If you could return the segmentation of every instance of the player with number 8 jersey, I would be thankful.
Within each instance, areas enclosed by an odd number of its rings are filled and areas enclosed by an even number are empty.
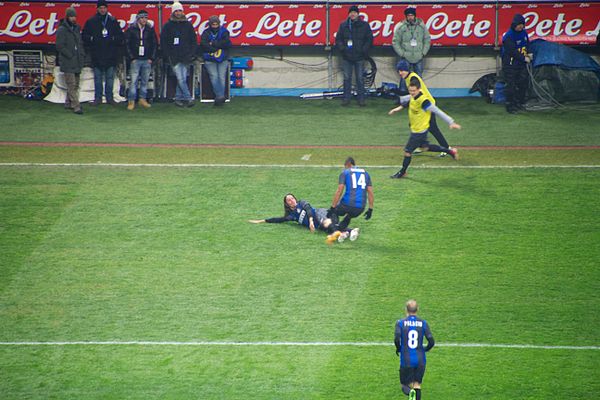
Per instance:
[[[396,348],[396,352],[400,358],[400,379],[403,393],[409,396],[409,400],[421,400],[421,385],[425,371],[426,363],[426,357],[425,353],[434,347],[435,342],[428,324],[425,320],[417,317],[418,306],[416,300],[409,300],[406,304],[407,317],[396,322],[395,327],[395,336],[394,341]],[[423,338],[427,338],[427,346],[423,347]]]

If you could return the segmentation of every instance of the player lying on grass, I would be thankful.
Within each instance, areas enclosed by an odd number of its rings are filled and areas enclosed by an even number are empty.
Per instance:
[[[427,137],[430,127],[431,114],[433,113],[448,123],[451,129],[461,129],[461,126],[455,123],[453,119],[436,106],[431,96],[426,94],[421,91],[420,81],[415,78],[411,78],[409,88],[409,95],[400,97],[401,105],[389,111],[388,114],[391,115],[402,110],[404,106],[408,106],[409,123],[411,134],[409,139],[404,149],[404,158],[402,168],[395,174],[390,177],[397,179],[405,177],[407,169],[410,164],[413,151],[420,146],[424,151],[441,152],[445,152],[458,161],[458,153],[456,149],[451,149],[437,145],[430,144]]]
[[[308,228],[312,232],[319,230],[329,233],[337,231],[339,222],[336,215],[327,216],[327,209],[323,208],[314,208],[305,200],[298,200],[292,193],[288,193],[284,197],[283,201],[284,205],[284,216],[257,220],[249,220],[250,223],[258,224],[261,223],[281,223],[294,221],[303,226]],[[352,241],[356,240],[359,235],[359,229],[346,228],[339,237],[337,241],[341,242],[348,238]]]

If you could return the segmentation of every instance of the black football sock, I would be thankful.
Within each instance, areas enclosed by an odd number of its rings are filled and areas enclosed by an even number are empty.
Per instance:
[[[351,218],[350,216],[346,215],[346,216],[339,225],[338,228],[338,230],[343,231],[345,231],[349,225]]]
[[[415,389],[416,395],[416,400],[421,400],[421,389]]]
[[[436,145],[429,145],[429,151],[434,152],[443,152],[448,153],[450,150],[448,148]]]
[[[402,391],[404,394],[408,396],[410,393],[411,389],[410,387],[406,385],[402,385]]]
[[[400,172],[401,173],[405,173],[409,166],[411,162],[412,158],[413,157],[407,157],[405,156],[403,160],[403,164],[401,169]]]

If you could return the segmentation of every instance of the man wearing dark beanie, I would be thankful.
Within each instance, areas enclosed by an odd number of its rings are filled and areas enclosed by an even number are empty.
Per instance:
[[[76,21],[76,10],[70,6],[66,11],[65,18],[61,21],[56,34],[56,47],[60,69],[64,76],[65,83],[67,88],[67,95],[65,105],[65,109],[72,109],[75,114],[83,114],[79,101],[79,94],[80,74],[84,65],[85,57],[82,39],[81,38],[81,28]]]
[[[123,33],[117,20],[108,13],[108,5],[106,0],[99,0],[97,3],[97,13],[86,21],[82,35],[86,48],[91,55],[92,66],[94,71],[94,88],[95,92],[93,105],[98,105],[102,103],[103,94],[106,98],[107,103],[115,105],[113,94],[114,75],[123,43]]]
[[[128,104],[127,109],[131,111],[135,108],[135,103],[138,93],[137,88],[138,78],[140,79],[139,104],[145,108],[150,108],[151,106],[147,101],[147,87],[152,66],[153,61],[156,57],[158,46],[158,39],[152,22],[148,20],[148,12],[145,10],[140,10],[136,16],[136,21],[131,24],[125,33],[125,39],[127,54],[130,64],[129,68],[131,79],[128,92]]]
[[[348,18],[340,24],[336,37],[336,45],[342,56],[342,64],[344,79],[344,95],[342,105],[345,106],[349,105],[352,95],[352,75],[355,74],[358,102],[359,106],[365,106],[364,67],[364,62],[373,43],[373,35],[370,27],[368,23],[359,18],[359,8],[353,5],[349,9]]]
[[[394,33],[392,43],[394,50],[397,54],[400,60],[406,60],[409,64],[410,71],[415,73],[420,76],[423,76],[423,59],[430,49],[431,41],[430,35],[424,22],[420,19],[416,17],[416,8],[412,7],[407,7],[404,12],[406,20],[399,24]],[[400,83],[400,88],[403,92],[408,93],[408,89],[402,79]]]

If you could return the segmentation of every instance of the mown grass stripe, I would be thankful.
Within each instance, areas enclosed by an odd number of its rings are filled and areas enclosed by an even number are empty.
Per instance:
[[[128,167],[146,167],[169,168],[306,168],[327,169],[332,168],[339,169],[341,165],[313,165],[291,164],[238,164],[200,163],[93,163],[0,163],[0,167]],[[600,168],[600,165],[541,165],[448,165],[444,166],[436,165],[416,165],[410,167],[416,169],[544,169],[553,168],[576,169],[591,169]],[[397,165],[363,165],[364,168],[380,169],[397,168]]]
[[[264,346],[317,347],[379,347],[383,346],[388,347],[394,345],[387,342],[302,342],[284,341],[280,342],[274,341],[240,342],[230,341],[32,341],[30,342],[0,342],[0,346],[69,346],[73,345],[86,346]],[[520,349],[566,350],[600,350],[600,346],[574,346],[554,345],[514,344],[472,343],[436,343],[436,347],[475,348],[497,348]]]

